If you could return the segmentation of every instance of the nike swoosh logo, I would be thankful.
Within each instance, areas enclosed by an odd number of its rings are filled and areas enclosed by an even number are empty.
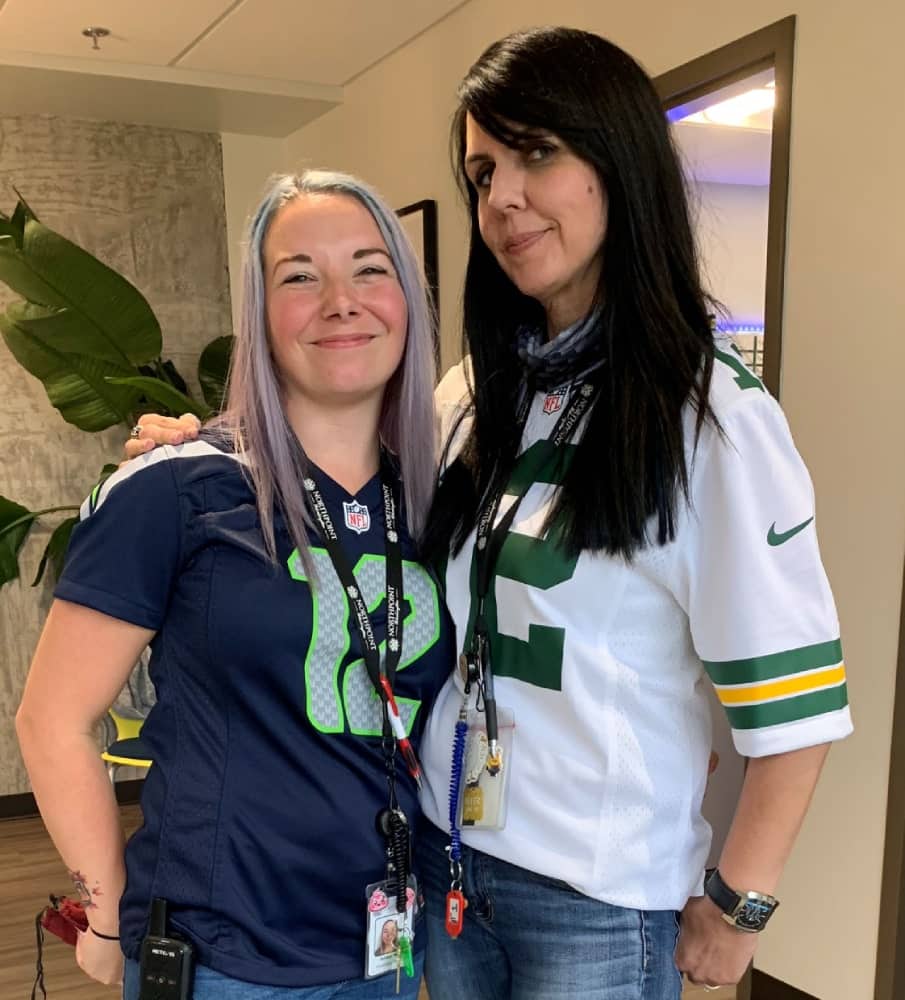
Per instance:
[[[775,521],[771,526],[767,535],[767,541],[770,546],[780,546],[803,530],[815,519],[812,515],[807,520],[784,532],[777,533],[775,529]]]

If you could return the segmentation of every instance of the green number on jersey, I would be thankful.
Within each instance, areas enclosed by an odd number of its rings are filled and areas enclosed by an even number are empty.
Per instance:
[[[310,587],[312,602],[312,636],[305,660],[306,711],[313,726],[326,734],[349,731],[355,734],[380,736],[382,732],[382,708],[361,658],[347,664],[341,680],[340,675],[350,648],[350,612],[347,598],[326,551],[321,548],[312,548],[310,552],[319,583]],[[426,653],[439,640],[440,616],[436,584],[418,563],[403,560],[403,640],[399,671],[403,670]],[[385,556],[367,554],[360,558],[353,571],[369,610],[372,614],[385,600]],[[396,701],[406,732],[410,733],[421,701],[397,697]],[[290,577],[301,582],[308,582],[296,549],[288,559]],[[381,655],[386,651],[381,643]]]
[[[763,392],[765,388],[761,381],[745,366],[740,358],[734,354],[715,349],[715,357],[733,370],[737,374],[734,380],[741,390],[756,388]],[[737,349],[733,345],[733,351]]]
[[[546,591],[570,579],[574,574],[578,559],[566,555],[563,550],[561,526],[555,523],[542,539],[510,531],[502,546],[485,604],[485,615],[490,636],[492,667],[495,675],[513,677],[540,687],[560,691],[565,628],[530,624],[527,641],[501,632],[495,580],[502,578]],[[507,488],[508,495],[520,495],[531,483],[558,485],[575,446],[566,446],[561,457],[549,440],[541,440],[532,445],[519,457]],[[471,587],[472,599],[467,632],[467,644],[471,643],[476,605],[476,563],[473,555],[471,569]]]

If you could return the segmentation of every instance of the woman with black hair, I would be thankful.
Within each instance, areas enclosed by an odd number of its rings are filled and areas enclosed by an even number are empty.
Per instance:
[[[715,337],[700,277],[681,170],[655,89],[643,70],[623,51],[596,35],[566,27],[513,33],[488,47],[461,84],[452,137],[455,162],[470,209],[470,245],[464,293],[464,363],[447,373],[436,392],[445,450],[425,543],[440,569],[463,656],[430,715],[423,745],[425,822],[419,842],[430,938],[426,970],[432,1000],[678,1000],[682,975],[711,988],[739,981],[777,901],[773,896],[831,742],[851,732],[838,622],[816,543],[813,488],[780,409],[726,341]],[[712,737],[705,686],[714,683],[741,754],[750,758],[738,808],[716,870],[704,878],[711,831],[700,813]],[[132,455],[195,429],[190,424],[143,417],[142,439],[130,445]]]
[[[470,209],[471,237],[464,292],[465,364],[448,373],[438,391],[446,447],[427,543],[445,569],[446,594],[464,657],[434,706],[425,739],[427,827],[421,842],[430,935],[427,975],[431,1000],[566,1000],[677,1000],[683,973],[709,987],[737,982],[751,960],[758,932],[777,905],[773,895],[831,741],[851,732],[838,623],[817,548],[812,487],[780,409],[728,344],[715,338],[700,277],[681,170],[653,83],[629,56],[599,36],[564,27],[517,33],[491,45],[463,80],[452,135],[455,162]],[[734,821],[715,873],[702,883],[711,832],[700,814],[712,735],[705,689],[708,674],[727,710],[738,752],[751,758]]]

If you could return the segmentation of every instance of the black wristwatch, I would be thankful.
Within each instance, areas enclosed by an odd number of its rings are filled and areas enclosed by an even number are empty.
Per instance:
[[[722,912],[723,919],[740,931],[755,933],[762,931],[779,904],[778,900],[772,896],[753,891],[740,893],[730,888],[721,877],[717,868],[706,871],[704,886],[705,892]]]

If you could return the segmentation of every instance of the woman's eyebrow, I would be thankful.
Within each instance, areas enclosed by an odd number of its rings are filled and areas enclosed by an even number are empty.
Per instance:
[[[492,158],[489,154],[483,153],[473,153],[466,157],[464,164],[466,168],[474,164],[492,162]]]
[[[282,264],[295,262],[296,263],[313,263],[312,259],[309,255],[301,253],[283,256],[277,259],[274,265],[274,271]]]
[[[370,255],[381,254],[392,260],[391,256],[385,249],[378,247],[372,248],[365,248],[357,250],[353,254],[353,259],[357,260]]]

